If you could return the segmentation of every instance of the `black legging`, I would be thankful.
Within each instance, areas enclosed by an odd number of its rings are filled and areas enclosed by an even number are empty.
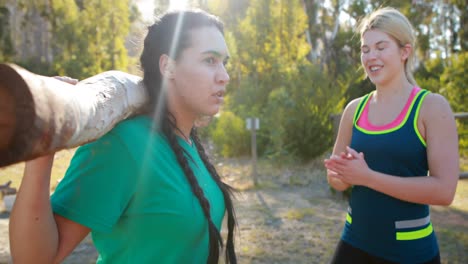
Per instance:
[[[354,247],[347,243],[341,240],[338,244],[334,255],[330,263],[333,264],[397,264],[396,262],[392,262],[378,257],[373,256],[362,250]],[[427,262],[421,263],[422,264],[441,264],[439,253],[437,256]]]

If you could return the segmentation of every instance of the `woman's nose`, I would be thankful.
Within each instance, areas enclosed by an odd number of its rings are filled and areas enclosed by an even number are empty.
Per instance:
[[[368,58],[371,59],[377,58],[379,54],[378,50],[374,49],[371,49],[368,53]]]
[[[229,83],[230,79],[229,75],[225,66],[226,65],[221,65],[219,68],[219,69],[216,76],[216,81],[225,84]]]

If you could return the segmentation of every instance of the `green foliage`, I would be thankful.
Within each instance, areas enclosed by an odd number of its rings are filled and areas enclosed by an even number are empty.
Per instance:
[[[286,1],[257,0],[251,2],[246,11],[246,17],[239,22],[237,27],[226,38],[236,44],[231,50],[233,61],[231,68],[231,85],[228,91],[227,108],[243,118],[254,116],[259,117],[262,125],[257,138],[259,153],[274,158],[280,158],[286,155],[293,155],[304,160],[312,158],[322,153],[331,146],[332,140],[331,124],[328,119],[330,113],[335,112],[342,95],[325,77],[320,67],[311,65],[307,58],[310,49],[304,33],[307,28],[307,17],[299,1],[290,2]]]
[[[249,0],[190,0],[189,4],[203,8],[220,16],[226,22],[225,35],[231,57],[228,69],[231,78],[226,95],[224,113],[209,126],[200,130],[202,138],[214,137],[226,156],[249,154],[249,135],[244,126],[245,118],[253,116],[261,118],[261,127],[257,134],[258,154],[283,160],[288,154],[294,159],[308,160],[315,157],[331,147],[333,136],[329,114],[339,114],[347,102],[374,89],[372,83],[365,78],[360,66],[359,37],[354,30],[357,21],[376,7],[392,6],[401,10],[413,24],[418,36],[416,48],[419,64],[415,77],[421,87],[445,95],[455,112],[466,111],[466,78],[463,74],[466,68],[467,24],[466,2],[457,0],[439,1],[356,0],[352,1],[329,0],[325,6],[324,1]],[[22,0],[10,1],[0,0],[0,60],[11,60],[37,73],[67,75],[82,79],[106,70],[119,69],[136,73],[136,69],[127,66],[139,63],[134,57],[138,53],[137,49],[127,51],[123,41],[139,42],[144,28],[130,25],[140,14],[130,0]],[[40,40],[47,45],[46,54],[34,50],[25,56],[25,49],[37,29],[28,19],[38,16],[44,20],[47,27],[41,36],[49,36],[48,41]],[[19,25],[9,25],[8,11],[5,7],[6,2],[15,6],[23,20]],[[169,5],[169,0],[153,0],[156,4],[155,14],[165,11]],[[459,124],[461,145],[466,144],[466,122]],[[340,12],[344,12],[350,19],[338,20]],[[16,32],[10,32],[19,27]]]
[[[418,69],[415,73],[415,77],[418,84],[421,88],[426,89],[433,92],[440,92],[441,85],[440,80],[440,76],[444,70],[444,64],[443,60],[437,57],[431,60],[426,60]]]
[[[12,28],[20,27],[26,33],[20,32],[13,34],[17,37],[12,40],[16,45],[15,50],[21,53],[16,57],[10,57],[12,61],[23,66],[29,70],[44,75],[66,75],[81,79],[88,77],[107,70],[127,70],[128,60],[127,51],[124,45],[130,26],[130,18],[135,16],[135,12],[130,13],[130,0],[85,0],[81,1],[69,0],[52,0],[48,1],[36,0],[19,0],[9,4],[14,5],[16,24]],[[31,36],[40,36],[40,39],[33,39],[35,45],[26,45],[32,40]],[[8,26],[8,22],[0,26],[0,33]],[[8,49],[3,50],[3,44],[0,58]],[[41,25],[33,25],[37,22]],[[6,38],[0,38],[1,42]]]
[[[319,67],[312,65],[302,67],[296,74],[289,76],[288,82],[282,87],[273,91],[270,95],[267,107],[263,118],[269,125],[264,128],[269,138],[269,143],[266,152],[272,157],[280,157],[286,155],[292,155],[304,161],[320,155],[331,147],[333,138],[333,128],[330,119],[331,114],[338,112],[343,103],[339,101],[343,98],[343,89],[345,85],[332,84],[323,74]],[[302,82],[293,83],[293,80],[301,78]]]
[[[318,156],[331,147],[333,138],[333,130],[329,115],[341,112],[346,101],[344,92],[359,73],[350,66],[359,61],[359,49],[353,38],[354,33],[351,28],[339,31],[333,41],[324,40],[329,46],[324,54],[324,64],[312,64],[308,57],[315,39],[324,38],[318,34],[333,30],[335,20],[332,13],[322,13],[322,23],[319,19],[313,23],[314,27],[310,28],[311,19],[308,15],[318,14],[325,7],[314,5],[315,10],[305,9],[300,1],[255,0],[248,3],[244,18],[234,19],[232,13],[229,21],[237,21],[226,33],[226,39],[229,46],[232,59],[229,68],[231,80],[226,99],[226,108],[242,118],[254,116],[261,119],[261,127],[257,134],[258,154],[275,159],[283,159],[287,156],[307,160]],[[305,33],[309,28],[313,34],[310,44]],[[312,31],[318,27],[319,31]]]
[[[106,70],[126,70],[127,66],[127,52],[124,46],[124,42],[129,30],[130,24],[129,0],[89,0],[84,2],[84,9],[79,13],[80,29],[79,27],[80,54],[75,54],[79,59],[82,66],[80,67],[81,71],[80,77],[88,77]]]
[[[466,71],[468,64],[468,52],[465,52],[454,55],[449,61],[449,65],[444,69],[440,79],[442,88],[440,92],[446,96],[455,112],[464,112],[468,111],[468,105],[467,107],[468,97],[468,90],[466,86],[468,82],[468,74],[467,76]]]
[[[440,93],[444,95],[448,100],[454,112],[468,112],[468,90],[466,86],[468,82],[468,75],[465,73],[468,65],[468,51],[454,55],[449,61],[449,65],[445,69],[440,79],[441,87]],[[459,137],[459,145],[461,156],[468,157],[468,120],[457,120],[457,124]]]
[[[85,66],[83,58],[86,53],[81,51],[86,47],[83,43],[84,41],[80,38],[81,34],[80,23],[80,12],[74,0],[52,0],[53,7],[50,21],[52,25],[52,32],[54,40],[52,44],[56,54],[53,64],[55,70],[58,75],[65,75],[74,76],[75,78],[88,77],[83,74]]]
[[[54,71],[53,67],[48,63],[43,61],[39,61],[33,58],[25,60],[15,63],[18,65],[34,73],[42,75],[47,76],[53,75]]]
[[[375,87],[372,83],[368,78],[363,79],[361,76],[355,76],[349,84],[348,88],[346,92],[346,100],[347,98],[346,104],[347,104],[354,99],[362,96],[369,93],[375,89]]]
[[[214,127],[211,133],[212,139],[214,143],[223,157],[229,157],[240,156],[248,154],[250,149],[250,139],[249,137],[250,133],[246,130],[244,120],[240,118],[233,113],[228,111],[222,113],[218,119],[215,124],[210,124]]]
[[[161,14],[167,10],[170,4],[170,0],[154,0],[155,6],[154,14],[157,16]]]
[[[455,112],[467,112],[468,110],[467,104],[468,100],[468,89],[466,89],[466,83],[468,83],[468,78],[465,71],[466,71],[468,58],[468,52],[461,52],[463,53],[454,54],[449,60],[443,60],[439,57],[425,61],[425,63],[421,65],[415,75],[419,86],[430,91],[442,94],[449,102],[454,113]],[[457,124],[459,137],[459,145],[461,156],[468,157],[468,122],[465,120],[457,120]]]
[[[456,6],[460,13],[460,16],[459,20],[461,24],[458,29],[456,33],[456,38],[459,40],[460,44],[461,52],[467,52],[468,50],[468,6],[465,0],[449,0],[449,1],[452,5]]]
[[[0,50],[0,61],[7,61],[11,60],[12,56],[14,55],[14,51],[10,34],[10,30],[11,30],[9,21],[10,17],[10,13],[8,9],[4,6],[0,4],[0,46],[2,47]]]

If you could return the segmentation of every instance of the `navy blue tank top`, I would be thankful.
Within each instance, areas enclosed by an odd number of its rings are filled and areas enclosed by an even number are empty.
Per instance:
[[[353,186],[342,239],[352,245],[380,258],[399,263],[419,263],[428,261],[435,257],[439,251],[436,237],[430,219],[429,205],[419,204],[403,201],[363,186]],[[364,96],[358,105],[354,116],[351,147],[358,152],[362,152],[369,167],[373,170],[398,177],[428,176],[428,165],[425,141],[418,132],[417,121],[421,104],[428,91],[420,90],[412,100],[405,117],[401,123],[393,128],[381,131],[371,131],[359,126],[358,121],[372,93]]]

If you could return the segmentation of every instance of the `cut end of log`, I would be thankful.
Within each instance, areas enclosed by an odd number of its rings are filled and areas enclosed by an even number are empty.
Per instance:
[[[147,97],[144,88],[140,85],[140,77],[116,71],[106,72],[99,74],[81,82],[77,87],[53,78],[32,73],[14,64],[0,64],[0,167],[31,159],[66,148],[78,146],[97,139],[113,128],[115,124],[140,111],[139,109],[145,105]],[[105,94],[104,98],[100,98],[98,94]]]
[[[12,141],[14,134],[14,130],[16,126],[15,113],[15,105],[14,98],[12,92],[5,87],[0,80],[0,150],[6,149]]]
[[[29,135],[28,130],[30,130],[34,119],[34,101],[28,87],[26,80],[19,72],[26,71],[20,67],[10,64],[0,64],[0,167],[15,163],[17,158],[23,156],[25,143],[29,139],[23,135]]]

